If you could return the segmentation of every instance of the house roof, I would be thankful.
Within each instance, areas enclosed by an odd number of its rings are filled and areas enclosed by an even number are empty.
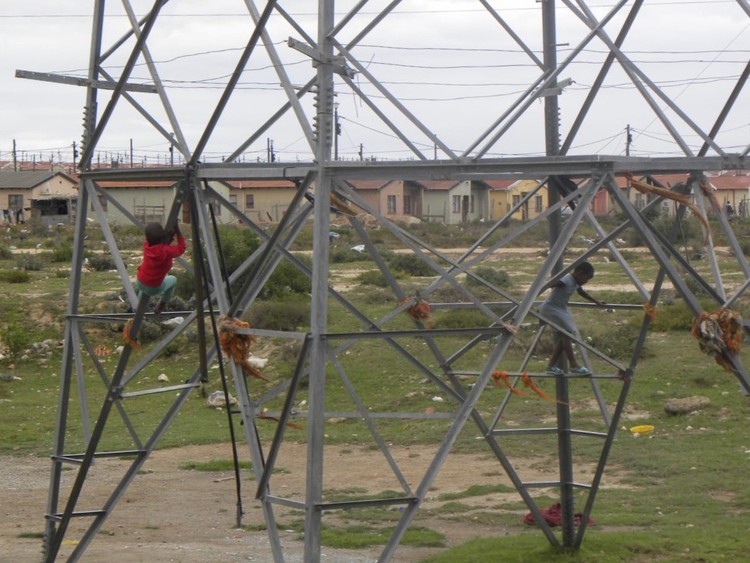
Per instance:
[[[460,181],[450,180],[424,180],[419,182],[423,187],[429,191],[448,191],[456,186],[461,183]]]
[[[518,180],[512,179],[484,179],[483,182],[488,185],[491,190],[506,190]]]
[[[78,185],[75,180],[62,172],[44,171],[22,171],[0,170],[0,189],[32,189],[57,176],[64,178],[72,183]]]

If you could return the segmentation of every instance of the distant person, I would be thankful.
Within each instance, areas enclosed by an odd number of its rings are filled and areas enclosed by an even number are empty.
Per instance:
[[[159,296],[154,312],[159,315],[164,311],[169,301],[173,298],[176,284],[176,277],[168,274],[172,267],[174,258],[180,256],[185,252],[186,246],[185,240],[177,225],[167,234],[160,223],[149,223],[144,230],[145,237],[142,262],[138,268],[135,286],[138,291],[139,301],[144,294],[150,297]],[[176,244],[172,244],[176,237]]]
[[[578,337],[579,333],[576,324],[568,306],[569,300],[573,292],[577,292],[583,298],[603,308],[607,303],[596,299],[583,290],[582,286],[592,279],[594,275],[594,267],[588,262],[583,262],[575,266],[572,273],[565,274],[560,279],[545,286],[542,291],[552,288],[550,294],[540,307],[540,312],[543,316],[570,333]],[[586,367],[579,366],[574,355],[571,338],[558,331],[556,343],[548,362],[547,374],[560,375],[564,372],[557,364],[563,351],[568,361],[571,373],[579,375],[591,375],[590,370]]]

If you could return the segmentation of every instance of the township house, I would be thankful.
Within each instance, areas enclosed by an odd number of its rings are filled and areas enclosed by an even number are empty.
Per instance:
[[[719,173],[712,175],[706,174],[711,194],[721,209],[730,216],[750,217],[750,174],[733,172],[728,174]],[[621,177],[617,177],[617,184],[620,188],[627,191],[629,199],[638,210],[646,206],[649,200],[649,196],[629,187],[627,180]],[[663,174],[654,176],[655,179],[666,188],[671,188],[680,183],[685,183],[688,178],[688,174]],[[664,201],[661,206],[664,213],[674,214],[677,206],[674,202]],[[608,196],[604,202],[600,202],[602,209],[599,213],[607,213],[615,208]],[[602,191],[597,195],[597,200],[601,199]]]
[[[209,181],[210,187],[245,215],[257,223],[276,223],[281,220],[296,192],[296,184],[290,180],[241,180]],[[154,222],[164,222],[176,193],[176,182],[159,180],[145,181],[123,180],[111,181],[101,180],[96,183],[121,205],[124,210],[143,223]],[[131,222],[126,213],[104,197],[100,197],[108,221],[114,224],[130,224]],[[239,219],[221,205],[214,205],[214,215],[220,224],[236,223]],[[181,221],[186,224],[190,222],[188,210],[184,208]]]
[[[491,212],[489,218],[494,221],[498,220],[511,211],[514,207],[518,206],[523,199],[538,186],[540,180],[528,179],[515,180],[501,179],[487,179],[483,181],[489,188],[489,203]],[[538,190],[532,198],[525,202],[517,211],[513,213],[512,218],[518,220],[526,220],[534,218],[548,208],[547,189],[546,185]]]
[[[448,225],[480,220],[497,221],[517,206],[512,218],[521,221],[535,218],[548,208],[548,190],[545,184],[520,206],[520,202],[537,188],[539,179],[485,179],[481,180],[353,180],[346,182],[375,213],[391,220],[405,222],[417,220],[437,222]],[[17,171],[0,168],[0,221],[37,221],[48,225],[74,222],[78,190],[77,177],[66,174],[62,169]],[[98,180],[97,185],[109,195],[99,197],[107,221],[113,224],[132,224],[130,216],[144,223],[153,221],[164,222],[176,192],[176,183],[166,180]],[[295,181],[282,179],[210,181],[210,187],[255,223],[278,223],[283,217],[297,190]],[[716,173],[707,175],[712,195],[723,210],[733,216],[750,217],[750,172],[728,174]],[[615,212],[617,208],[606,190],[600,190],[592,202],[591,210],[596,216]],[[644,208],[651,196],[630,188],[626,179],[618,176],[616,182],[636,208]],[[214,214],[220,224],[238,223],[238,217],[220,205],[215,205]],[[669,188],[687,180],[687,174],[654,175],[663,186]],[[663,212],[672,214],[676,208],[675,202],[665,201],[661,204]],[[189,222],[189,214],[185,206],[181,220],[184,224]]]
[[[367,204],[374,212],[394,221],[408,222],[413,219],[450,224],[455,224],[488,218],[490,213],[489,186],[482,182],[465,181],[409,180],[349,180],[348,184]]]
[[[18,223],[32,221],[47,225],[62,223],[68,224],[74,222],[78,183],[75,179],[60,171],[50,170],[18,171],[3,169],[0,172],[0,221]]]
[[[296,183],[290,180],[264,179],[266,180],[229,180],[225,182],[229,189],[229,201],[241,212],[256,223],[276,223],[280,221],[286,212],[297,190]]]

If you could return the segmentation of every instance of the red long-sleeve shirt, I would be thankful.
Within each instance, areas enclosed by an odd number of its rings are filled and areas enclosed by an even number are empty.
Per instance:
[[[147,241],[144,241],[143,250],[143,260],[137,271],[137,279],[144,285],[150,287],[158,287],[163,283],[164,279],[172,267],[174,258],[180,256],[185,252],[186,246],[184,237],[180,234],[177,238],[177,245],[163,244],[150,245]]]

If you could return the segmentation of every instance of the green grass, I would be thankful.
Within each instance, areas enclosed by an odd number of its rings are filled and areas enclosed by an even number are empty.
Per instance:
[[[691,313],[680,301],[661,303],[637,371],[592,516],[597,523],[589,528],[580,551],[556,552],[536,529],[524,525],[519,514],[528,511],[517,494],[504,485],[492,484],[495,475],[477,475],[477,484],[458,493],[437,495],[432,509],[419,510],[402,543],[444,549],[427,561],[475,562],[502,561],[660,562],[675,561],[736,561],[746,559],[750,493],[746,486],[750,401],[739,393],[737,381],[701,352],[688,331]],[[410,413],[453,412],[455,403],[398,351],[401,347],[432,371],[439,371],[439,362],[421,339],[401,336],[389,344],[380,339],[358,340],[337,357],[343,370],[368,410]],[[49,357],[7,360],[0,364],[0,373],[19,376],[20,380],[0,381],[0,453],[50,455],[56,419],[61,352],[55,349]],[[30,271],[30,281],[17,285],[0,278],[0,306],[33,342],[61,336],[69,281],[47,265],[40,271]],[[394,509],[358,508],[336,511],[337,525],[324,526],[322,543],[333,548],[384,545],[401,513]],[[226,410],[208,409],[200,392],[193,392],[158,444],[160,448],[224,442],[230,437]],[[574,312],[584,335],[626,365],[642,311],[622,311],[607,316],[591,309]],[[195,341],[181,336],[173,355],[155,360],[127,386],[129,392],[163,386],[156,378],[165,372],[173,386],[189,378],[198,364]],[[405,419],[373,421],[384,441],[400,445],[437,444],[446,436],[449,420]],[[503,437],[502,448],[513,464],[541,469],[556,465],[557,438],[553,435]],[[147,436],[158,426],[176,394],[164,393],[125,400],[124,405],[139,434]],[[82,311],[108,311],[120,286],[116,276],[109,272],[87,272],[81,292]],[[248,380],[253,397],[269,392],[289,378],[296,362],[295,348],[269,339],[276,346],[265,374],[271,381]],[[346,445],[353,460],[361,448],[372,448],[369,430],[361,419],[343,419],[325,424],[326,443]],[[556,406],[526,390],[530,396],[511,400],[501,420],[532,427],[554,415]],[[587,380],[573,380],[569,389],[575,427],[601,432],[603,424]],[[507,531],[508,536],[478,539],[448,550],[435,521],[476,523]],[[481,265],[501,269],[511,276],[509,292],[520,297],[538,271],[539,259],[512,255],[501,260],[488,259]],[[626,283],[620,267],[597,256],[591,291],[609,301],[640,304],[640,295],[615,290],[597,291],[596,285]],[[368,319],[380,319],[391,311],[397,299],[369,286],[346,293]],[[354,412],[358,407],[332,366],[326,378],[326,410]],[[90,415],[93,421],[105,398],[105,385],[87,357],[82,366]],[[698,413],[675,417],[663,411],[666,398],[706,395],[712,404]],[[74,453],[83,447],[79,395],[73,383],[66,449]],[[133,446],[118,412],[112,411],[101,449],[125,449]],[[329,313],[331,332],[360,331],[362,323],[332,299]],[[458,437],[453,451],[490,453],[471,419]],[[494,345],[484,341],[451,363],[454,371],[475,371]],[[390,489],[373,495],[343,487],[323,493],[327,502],[402,496]],[[489,385],[476,406],[486,421],[492,418],[507,390]],[[575,462],[595,464],[602,442],[574,437]],[[121,334],[101,325],[86,330],[92,346],[121,346]],[[652,279],[658,268],[648,254],[633,253],[630,265],[642,280]],[[220,460],[187,463],[183,468],[201,471],[232,471],[232,461]],[[526,349],[512,345],[498,369],[517,371]],[[611,410],[623,385],[617,380],[600,381],[601,393]],[[466,340],[456,337],[434,338],[445,355],[458,351]],[[655,425],[654,435],[632,438],[627,428],[644,423]],[[261,441],[270,441],[277,426],[271,421],[257,421]],[[205,394],[222,389],[218,369],[210,369]],[[414,327],[403,313],[384,324],[389,330]],[[529,371],[542,370],[548,351],[541,351],[532,358]],[[286,440],[305,441],[306,429],[287,428]],[[294,401],[298,409],[307,398],[307,381],[303,381]],[[431,279],[400,280],[411,293]],[[115,355],[99,360],[109,377],[117,362]],[[281,409],[284,391],[264,405],[272,412]],[[554,382],[538,376],[534,382],[546,392],[553,393]],[[536,322],[520,332],[518,342],[530,342]],[[471,504],[484,495],[502,496],[504,500]],[[435,320],[462,323],[443,312],[435,311]],[[13,268],[14,258],[0,259],[0,270]],[[742,298],[736,305],[748,317],[748,301]],[[133,354],[131,364],[147,353],[148,345]],[[552,496],[540,496],[540,507],[556,502]],[[593,357],[595,371],[611,369]],[[464,375],[461,379],[468,389],[476,376]],[[585,493],[578,491],[576,505],[584,503]],[[347,269],[348,264],[336,264],[336,270]],[[356,262],[353,267],[366,267],[368,262]]]
[[[513,491],[516,489],[503,485],[474,485],[465,491],[457,493],[443,493],[438,496],[438,500],[443,501],[454,500],[476,496],[481,496],[492,493],[504,493]]]
[[[206,472],[218,472],[233,471],[235,466],[233,460],[221,459],[214,459],[204,462],[200,462],[192,461],[183,463],[179,465],[179,469]],[[252,462],[240,461],[239,464],[240,469],[248,471],[252,469]]]
[[[385,545],[392,533],[393,529],[359,525],[355,525],[338,528],[322,528],[321,533],[321,543],[325,546],[338,549],[359,549],[376,545]],[[445,546],[445,537],[436,531],[415,526],[411,526],[405,533],[401,544],[419,547],[435,547],[439,548]]]

